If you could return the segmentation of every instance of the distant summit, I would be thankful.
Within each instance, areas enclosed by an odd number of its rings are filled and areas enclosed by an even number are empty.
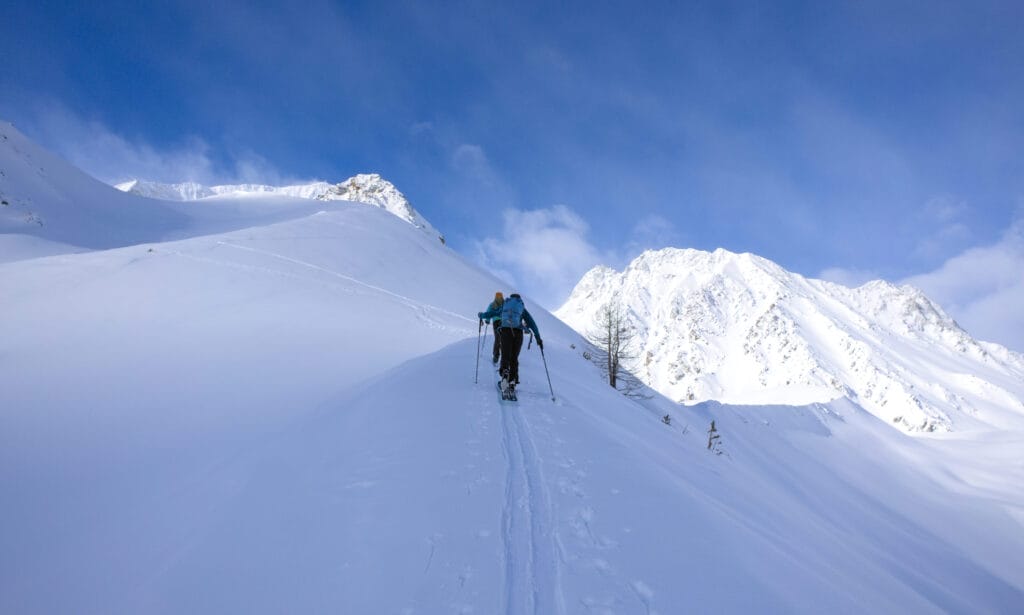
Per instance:
[[[337,184],[321,181],[285,186],[275,186],[259,184],[245,184],[206,186],[192,182],[169,184],[134,179],[114,186],[120,190],[149,198],[173,201],[192,201],[222,197],[237,197],[249,195],[275,195],[314,200],[340,200],[361,203],[380,207],[426,232],[437,237],[444,243],[444,237],[420,214],[413,207],[406,197],[391,183],[377,174],[359,174]]]
[[[359,174],[335,185],[328,185],[325,191],[314,198],[321,200],[342,200],[363,203],[378,206],[405,220],[414,226],[439,237],[443,242],[444,238],[425,218],[414,209],[408,200],[394,185],[377,174]]]
[[[281,187],[253,184],[208,187],[194,182],[171,184],[134,180],[113,187],[92,177],[33,142],[8,122],[0,122],[0,262],[8,262],[25,258],[111,248],[176,239],[199,232],[210,234],[274,223],[314,215],[322,211],[349,207],[351,203],[368,204],[386,211],[443,242],[443,238],[392,184],[377,175],[359,175],[339,184],[320,182]],[[194,202],[204,202],[206,206],[196,206]]]
[[[622,302],[627,319],[638,334],[638,358],[630,368],[644,382],[678,402],[690,404],[710,400],[734,404],[808,404],[846,397],[905,431],[966,430],[980,422],[999,426],[1006,410],[1024,414],[1024,357],[1000,346],[977,341],[918,289],[877,280],[854,289],[819,280],[807,279],[761,257],[718,250],[712,253],[688,249],[646,251],[620,272],[601,266],[588,271],[556,314],[579,331],[587,331],[599,306],[615,299]]]

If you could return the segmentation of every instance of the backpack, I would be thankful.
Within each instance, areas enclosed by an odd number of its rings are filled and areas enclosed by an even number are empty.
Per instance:
[[[513,295],[505,299],[501,312],[501,327],[516,328],[521,327],[522,317],[525,307],[521,298],[517,295]]]

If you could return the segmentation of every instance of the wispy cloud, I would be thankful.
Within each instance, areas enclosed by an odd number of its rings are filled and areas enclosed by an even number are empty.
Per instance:
[[[234,155],[216,156],[212,147],[205,139],[194,135],[184,135],[172,144],[160,147],[119,134],[98,121],[84,119],[64,108],[53,106],[38,114],[30,127],[34,137],[73,164],[101,181],[112,183],[136,178],[164,182],[193,181],[209,185],[231,183],[286,183],[290,180],[283,177],[265,157],[250,151],[244,151]]]
[[[623,257],[616,260],[621,261],[649,249],[660,249],[668,247],[684,247],[681,235],[674,223],[665,217],[657,214],[648,214],[637,221],[630,233]]]
[[[549,208],[525,211],[516,209],[504,211],[501,235],[487,238],[477,244],[477,253],[483,265],[505,279],[517,289],[531,296],[548,309],[557,308],[567,297],[569,292],[587,270],[602,261],[602,256],[588,240],[589,225],[576,213],[562,204]]]
[[[817,278],[852,288],[860,286],[867,282],[878,279],[882,277],[876,271],[858,269],[835,267],[823,269],[816,277]]]
[[[481,185],[490,188],[497,187],[501,182],[486,155],[483,148],[479,145],[463,143],[455,147],[452,157],[452,164],[456,171],[468,176]]]
[[[997,342],[1019,352],[1024,351],[1024,257],[1024,219],[1018,218],[997,242],[991,245],[971,248],[949,259],[939,268],[931,272],[910,277],[903,281],[919,288],[940,304],[971,334],[984,340]]]
[[[923,234],[914,247],[913,252],[915,256],[927,259],[950,254],[950,247],[962,247],[969,244],[973,237],[968,221],[972,209],[966,200],[948,194],[933,197],[927,200],[918,215],[920,228],[932,230]]]

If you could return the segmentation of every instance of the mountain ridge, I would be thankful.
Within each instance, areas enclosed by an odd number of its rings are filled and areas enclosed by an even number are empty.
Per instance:
[[[361,173],[337,183],[318,180],[305,183],[276,186],[265,184],[229,184],[209,186],[190,181],[179,183],[164,183],[135,179],[113,185],[119,190],[153,199],[176,201],[195,201],[228,197],[245,197],[253,195],[275,195],[322,201],[342,200],[372,205],[386,210],[425,232],[436,236],[444,243],[444,236],[427,221],[412,205],[407,198],[390,182],[377,173]]]
[[[824,403],[843,396],[859,402],[878,416],[908,432],[973,428],[978,423],[1019,422],[1024,416],[1021,381],[1024,377],[1024,357],[996,344],[977,342],[919,289],[877,280],[852,289],[826,281],[810,279],[788,271],[768,259],[748,253],[670,248],[643,252],[620,272],[601,265],[586,273],[556,314],[576,329],[585,333],[598,306],[613,300],[622,300],[628,321],[638,335],[638,359],[628,366],[641,380],[678,402],[768,403],[791,404]]]

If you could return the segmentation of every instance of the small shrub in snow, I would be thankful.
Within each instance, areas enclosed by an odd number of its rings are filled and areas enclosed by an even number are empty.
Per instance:
[[[714,419],[712,421],[708,433],[709,435],[708,440],[707,449],[718,455],[722,455],[720,436],[716,428]]]

